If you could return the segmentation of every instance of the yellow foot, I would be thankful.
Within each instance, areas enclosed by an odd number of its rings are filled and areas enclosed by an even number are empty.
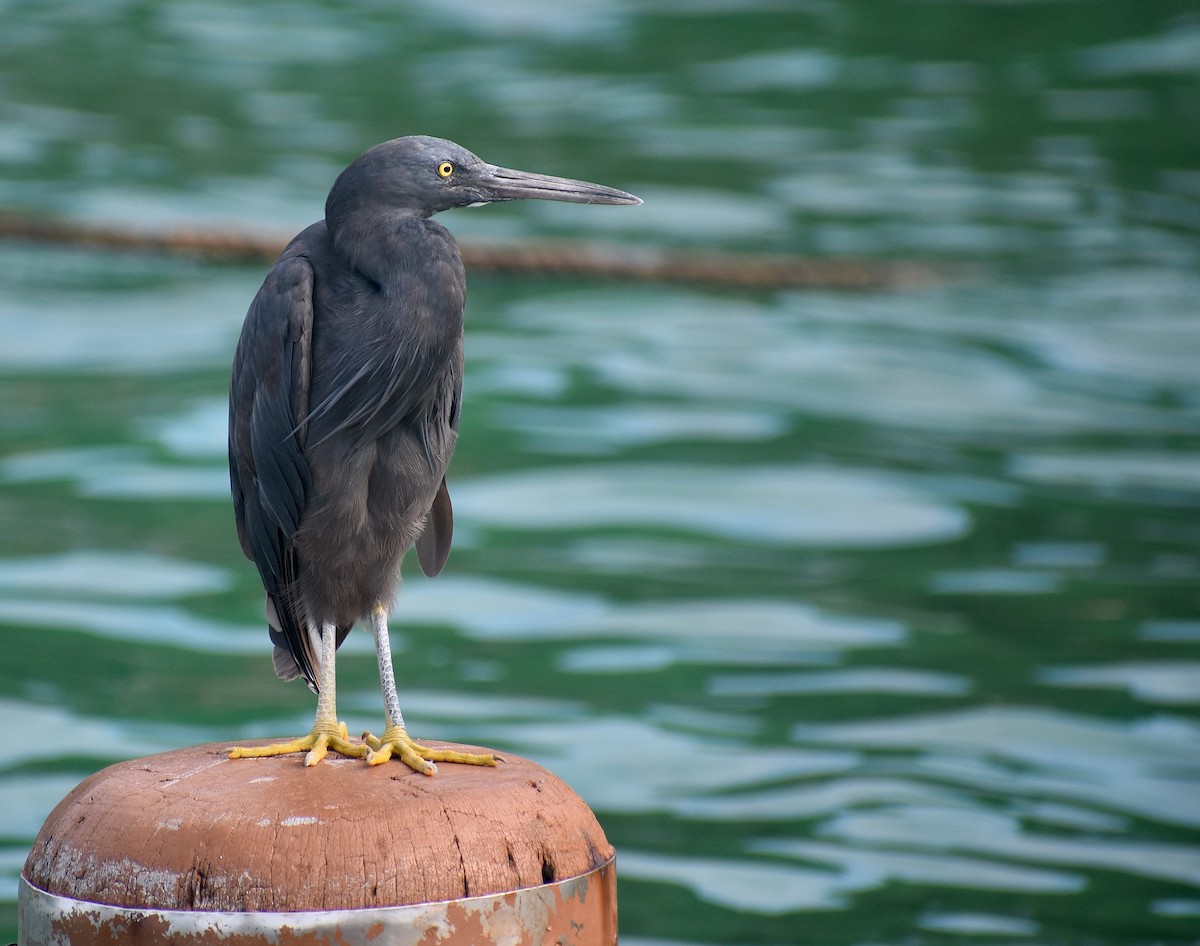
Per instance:
[[[275,756],[297,752],[306,751],[305,766],[311,766],[321,761],[330,750],[349,757],[361,758],[367,755],[368,747],[360,743],[349,742],[348,731],[344,722],[331,725],[316,723],[311,733],[304,737],[287,742],[258,747],[233,747],[228,754],[231,759]]]
[[[474,765],[495,766],[500,759],[493,754],[471,754],[449,749],[430,748],[419,744],[410,737],[404,728],[397,726],[389,726],[380,739],[367,732],[362,737],[371,750],[366,753],[368,763],[374,765],[384,763],[395,755],[416,772],[431,776],[437,773],[436,762],[448,762]]]

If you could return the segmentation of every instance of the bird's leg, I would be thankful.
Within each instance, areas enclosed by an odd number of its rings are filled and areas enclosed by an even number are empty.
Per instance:
[[[381,685],[389,725],[379,738],[368,732],[362,735],[370,750],[365,757],[371,765],[385,763],[395,754],[414,771],[427,775],[434,775],[437,771],[437,762],[455,762],[465,764],[495,766],[499,758],[490,754],[471,754],[448,749],[435,749],[418,744],[407,733],[399,703],[392,660],[386,610],[382,604],[377,604],[372,613],[372,621]]]
[[[363,757],[368,750],[365,745],[349,742],[346,724],[338,722],[336,715],[336,675],[335,666],[336,644],[336,625],[326,622],[321,629],[321,653],[318,677],[318,699],[313,729],[307,736],[287,742],[258,747],[235,747],[229,752],[230,759],[273,756],[306,751],[305,765],[310,766],[320,762],[330,750],[352,757]]]

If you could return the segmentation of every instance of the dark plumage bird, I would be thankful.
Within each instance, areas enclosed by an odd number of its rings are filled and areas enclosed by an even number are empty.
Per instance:
[[[495,757],[429,749],[407,736],[396,691],[387,626],[388,609],[399,581],[401,560],[414,544],[422,571],[434,577],[443,569],[451,544],[453,516],[445,476],[457,436],[463,371],[464,269],[456,242],[431,215],[449,209],[524,198],[605,204],[640,204],[639,198],[609,187],[495,167],[448,140],[406,136],[369,149],[340,174],[328,196],[324,218],[296,236],[275,263],[249,308],[234,359],[230,399],[229,454],[233,500],[240,543],[262,577],[276,673],[285,680],[300,676],[319,694],[314,729],[302,739],[265,747],[233,749],[234,758],[306,751],[310,766],[331,750],[379,763],[396,754],[417,771],[433,774],[436,760],[494,765]],[[369,618],[374,632],[388,725],[380,738],[365,734],[366,744],[351,741],[335,715],[335,652],[353,625]]]

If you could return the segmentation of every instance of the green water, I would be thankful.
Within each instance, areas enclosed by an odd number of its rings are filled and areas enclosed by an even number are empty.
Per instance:
[[[451,476],[457,545],[442,578],[409,577],[395,608],[394,637],[404,710],[417,734],[488,744],[544,763],[588,800],[617,848],[623,944],[1185,944],[1200,936],[1200,21],[1189,3],[556,2],[326,3],[0,3],[0,206],[134,228],[192,225],[289,234],[316,218],[335,173],[365,146],[405,132],[451,136],[495,163],[601,181],[644,196],[641,209],[522,204],[446,215],[460,239],[577,239],[646,246],[921,260],[956,267],[953,280],[882,292],[724,291],[594,281],[471,277],[463,431]],[[235,543],[223,456],[227,370],[241,319],[264,268],[0,243],[0,699],[7,736],[0,766],[0,942],[15,940],[17,879],[29,845],[50,808],[82,777],[115,760],[198,742],[300,733],[311,723],[311,695],[273,679],[256,574]],[[352,730],[379,724],[380,706],[368,635],[352,634],[339,665],[339,705]]]

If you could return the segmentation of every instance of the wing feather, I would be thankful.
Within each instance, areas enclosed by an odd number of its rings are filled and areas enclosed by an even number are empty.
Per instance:
[[[447,560],[451,546],[453,530],[453,515],[451,502],[444,476],[434,499],[423,531],[416,541],[418,562],[425,575],[432,578],[437,576],[443,568]]]
[[[312,480],[304,451],[305,431],[302,422],[308,408],[313,310],[313,269],[299,248],[286,251],[269,273],[249,309],[235,356],[230,397],[229,456],[236,525],[244,553],[255,563],[268,597],[268,619],[272,642],[290,655],[299,672],[315,690],[317,660],[296,586],[297,564],[293,540],[307,503]]]

